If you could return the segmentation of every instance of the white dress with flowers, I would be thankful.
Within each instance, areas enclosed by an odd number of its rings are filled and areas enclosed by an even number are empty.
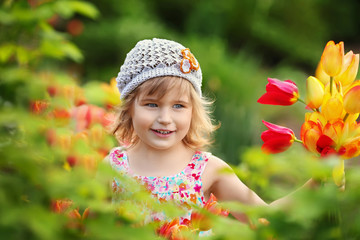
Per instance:
[[[191,205],[196,205],[202,207],[204,206],[205,202],[204,194],[202,190],[202,185],[201,176],[208,161],[208,153],[196,151],[191,160],[181,172],[171,176],[161,177],[152,177],[140,176],[133,173],[129,166],[128,157],[125,149],[121,147],[113,148],[107,158],[113,168],[123,174],[126,174],[135,178],[149,190],[160,202],[165,201],[172,201],[188,208],[191,209]],[[115,192],[124,190],[129,191],[126,186],[122,186],[120,181],[115,177],[112,185]],[[191,210],[189,210],[187,215],[180,218],[180,224],[186,224],[190,221],[191,215]],[[151,220],[166,220],[162,214],[152,214]]]

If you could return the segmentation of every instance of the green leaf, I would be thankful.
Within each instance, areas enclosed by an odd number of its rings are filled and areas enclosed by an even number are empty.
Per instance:
[[[55,3],[54,7],[56,12],[65,18],[69,18],[73,16],[76,12],[80,14],[94,19],[95,18],[97,17],[99,13],[97,9],[91,4],[86,2],[80,1],[59,1]]]
[[[95,6],[88,2],[78,1],[70,1],[69,4],[73,9],[76,12],[83,15],[93,19],[97,17],[99,14],[98,10],[97,9]]]
[[[77,62],[79,62],[83,60],[83,56],[81,52],[78,47],[74,44],[70,42],[64,42],[63,44],[62,42],[61,48],[62,52],[67,56],[73,60]]]
[[[0,46],[0,62],[4,63],[8,61],[9,59],[14,53],[16,49],[16,46],[14,44],[6,43]]]

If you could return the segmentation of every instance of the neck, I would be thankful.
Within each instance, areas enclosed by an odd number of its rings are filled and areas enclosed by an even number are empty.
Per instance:
[[[169,149],[156,149],[152,148],[138,142],[137,144],[128,149],[128,153],[130,166],[134,172],[135,172],[141,175],[155,176],[153,175],[165,176],[176,173],[182,170],[188,163],[191,159],[195,151],[182,143],[175,146]]]
[[[137,144],[131,147],[130,147],[128,152],[131,153],[136,156],[142,157],[142,159],[146,159],[148,161],[156,160],[157,162],[162,161],[168,160],[173,158],[172,156],[182,155],[182,154],[194,151],[188,147],[182,142],[171,148],[167,149],[159,149],[153,148],[141,143],[142,142],[138,142]]]

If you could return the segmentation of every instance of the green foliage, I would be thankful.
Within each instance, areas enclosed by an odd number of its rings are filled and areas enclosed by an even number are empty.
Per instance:
[[[163,211],[172,218],[183,211],[169,203],[161,205],[131,179],[120,176],[102,161],[101,151],[116,145],[114,139],[101,131],[99,123],[91,125],[86,137],[78,132],[77,119],[61,116],[62,110],[77,109],[75,103],[84,100],[76,98],[80,82],[84,82],[82,88],[85,99],[97,110],[104,108],[109,94],[101,88],[99,81],[108,82],[117,72],[127,51],[141,38],[160,37],[175,39],[190,47],[200,61],[204,76],[204,93],[216,99],[215,117],[223,124],[216,137],[215,153],[233,163],[235,171],[242,180],[268,202],[283,197],[299,187],[310,177],[323,180],[323,185],[310,189],[302,189],[293,194],[290,204],[269,208],[245,206],[237,203],[223,203],[229,209],[246,213],[252,223],[252,228],[230,217],[211,216],[213,223],[213,235],[204,239],[338,239],[358,239],[360,234],[358,205],[359,199],[359,168],[354,160],[349,160],[346,173],[346,187],[344,192],[325,180],[331,177],[331,170],[337,159],[315,162],[303,149],[295,147],[285,153],[271,156],[263,154],[257,147],[248,148],[258,142],[260,119],[263,115],[288,122],[271,109],[264,109],[256,104],[269,75],[293,77],[295,82],[301,83],[307,74],[292,65],[296,63],[312,72],[323,45],[329,37],[350,39],[357,34],[352,31],[357,19],[348,20],[356,11],[347,3],[328,5],[323,1],[292,1],[292,9],[286,1],[186,1],[170,3],[161,0],[145,1],[65,1],[13,1],[3,1],[0,11],[0,235],[3,239],[160,239],[155,233],[158,226],[154,224],[143,225],[144,218],[140,207],[145,203],[156,211]],[[114,175],[135,191],[118,196],[124,200],[119,204],[111,204],[112,191],[109,185]],[[83,21],[86,27],[82,35],[74,37],[67,31],[66,24],[75,19]],[[72,205],[59,211],[54,203],[59,199],[72,201]],[[266,218],[270,223],[267,227],[258,222],[258,218]],[[82,217],[70,218],[75,209]],[[349,18],[333,17],[346,12]],[[42,100],[45,105],[34,105],[36,100]],[[75,160],[85,164],[69,166]],[[188,239],[198,239],[197,235],[190,234]],[[308,30],[313,33],[312,38],[306,38]],[[91,211],[87,217],[83,217],[88,207]],[[331,32],[335,26],[339,33]],[[270,65],[274,70],[263,68]],[[309,15],[302,17],[309,10]]]

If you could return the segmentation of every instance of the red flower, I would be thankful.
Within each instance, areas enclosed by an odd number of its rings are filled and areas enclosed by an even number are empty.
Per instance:
[[[264,125],[269,128],[261,134],[261,137],[264,142],[262,146],[262,150],[268,153],[278,153],[282,152],[286,150],[291,146],[295,139],[295,137],[294,133],[291,129],[280,126],[267,122],[263,120]]]
[[[191,215],[191,224],[192,228],[197,229],[201,231],[206,231],[212,228],[213,225],[211,217],[210,218],[209,213],[212,214],[226,217],[229,213],[229,211],[221,208],[218,205],[216,197],[212,194],[211,195],[209,199],[204,205],[203,209],[205,210],[203,211],[193,211]]]
[[[268,77],[268,82],[269,82],[266,86],[266,93],[261,96],[258,100],[258,103],[264,104],[275,105],[280,105],[285,106],[294,104],[298,99],[299,97],[298,89],[295,83],[290,80],[281,81],[277,79],[269,78]]]
[[[41,100],[34,100],[36,101],[31,101],[30,105],[31,111],[32,113],[39,114],[43,113],[48,107],[49,105],[49,103],[45,101]]]
[[[159,236],[164,237],[170,240],[184,240],[187,239],[183,236],[182,231],[188,231],[188,226],[180,224],[179,225],[179,220],[177,217],[170,222],[165,222],[158,230],[157,228],[157,233]]]
[[[340,155],[344,154],[346,150],[344,147],[340,147],[340,148],[338,151],[334,148],[336,148],[336,144],[333,139],[325,135],[321,135],[316,144],[317,150],[321,155],[321,157],[325,157],[330,155],[332,154],[336,154]]]

